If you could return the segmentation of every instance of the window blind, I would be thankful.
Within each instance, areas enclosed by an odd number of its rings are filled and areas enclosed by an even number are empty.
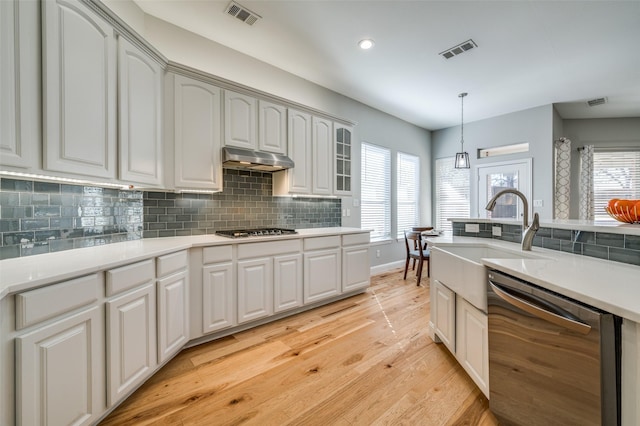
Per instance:
[[[371,236],[372,241],[391,238],[390,182],[391,154],[389,149],[363,142],[361,146],[361,228],[366,229],[372,229]]]
[[[640,150],[631,150],[627,151],[619,150],[614,151],[594,151],[593,159],[594,161],[594,220],[615,220],[606,213],[605,208],[609,200],[613,198],[626,199],[640,199]]]
[[[436,229],[444,231],[451,232],[452,228],[451,223],[446,219],[451,218],[466,218],[470,217],[470,169],[454,169],[454,157],[437,159],[435,164],[436,174],[435,179]]]
[[[410,229],[414,226],[419,225],[419,157],[405,153],[399,152],[397,156],[397,238],[404,238],[404,230]]]

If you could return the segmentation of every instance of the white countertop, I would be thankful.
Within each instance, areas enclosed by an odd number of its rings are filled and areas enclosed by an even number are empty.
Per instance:
[[[533,247],[532,252],[542,258],[510,259],[481,259],[484,265],[495,269],[582,302],[631,320],[640,323],[640,266],[604,260],[547,249]],[[446,246],[457,245],[469,245],[493,247],[520,251],[520,244],[480,238],[443,236],[445,237],[429,238],[429,244],[446,250]]]
[[[597,232],[602,232],[632,235],[640,235],[640,224],[629,224],[616,221],[598,221],[576,220],[540,219],[540,227]],[[467,218],[451,218],[447,220],[452,222],[469,223],[490,223],[514,225],[522,225],[522,220],[506,219]],[[533,219],[529,218],[530,222]]]
[[[323,228],[299,229],[296,235],[248,237],[232,239],[211,234],[198,236],[155,238],[131,241],[18,258],[4,260],[0,261],[0,299],[9,294],[71,278],[132,263],[141,260],[195,247],[231,244],[240,244],[285,239],[294,239],[368,232],[359,228],[333,227]]]

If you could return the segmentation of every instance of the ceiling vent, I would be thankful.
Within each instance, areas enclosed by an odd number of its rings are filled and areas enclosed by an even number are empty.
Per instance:
[[[438,54],[442,56],[446,59],[449,59],[460,54],[479,46],[471,39],[468,40],[457,45],[444,51]]]
[[[607,99],[603,97],[603,98],[592,99],[592,100],[587,101],[587,104],[591,107],[604,104],[607,102]]]
[[[253,25],[257,20],[261,18],[260,16],[246,8],[247,7],[242,6],[234,1],[231,1],[224,12],[240,20],[249,25]]]

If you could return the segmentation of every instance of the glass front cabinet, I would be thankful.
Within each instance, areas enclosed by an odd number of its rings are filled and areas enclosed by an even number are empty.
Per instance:
[[[334,126],[335,134],[335,180],[334,191],[336,195],[352,195],[352,140],[353,128],[336,123]]]

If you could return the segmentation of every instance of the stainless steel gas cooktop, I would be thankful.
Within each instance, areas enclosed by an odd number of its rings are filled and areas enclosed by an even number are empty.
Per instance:
[[[215,235],[218,235],[230,238],[239,238],[257,236],[265,236],[284,235],[297,234],[297,231],[293,229],[275,228],[259,228],[261,229],[239,230],[226,230],[216,231]]]

